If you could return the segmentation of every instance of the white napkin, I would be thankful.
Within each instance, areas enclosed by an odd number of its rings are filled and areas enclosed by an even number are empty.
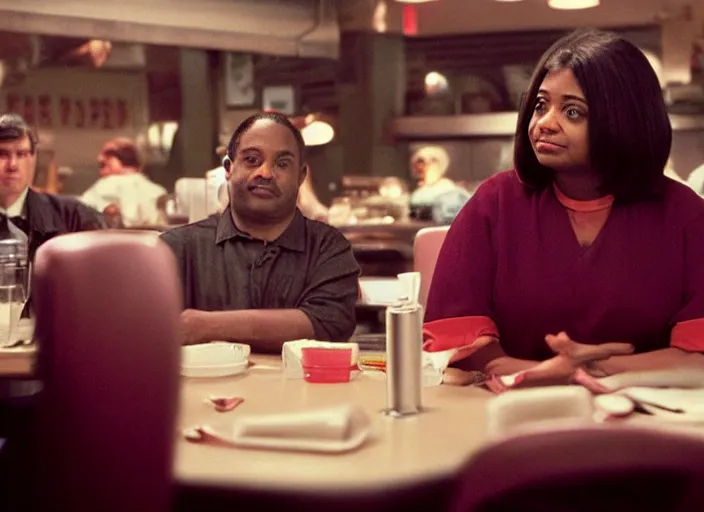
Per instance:
[[[516,430],[541,426],[546,424],[567,423],[593,423],[593,417],[594,409],[590,392],[586,389],[576,386],[552,386],[529,389],[511,390],[494,397],[488,402],[487,411],[488,431],[490,435],[505,435]]]
[[[357,366],[359,359],[359,347],[357,343],[328,342],[306,339],[284,342],[282,349],[282,358],[284,374],[285,378],[303,378],[303,372],[301,360],[302,354],[301,350],[305,347],[327,348],[340,349],[352,349],[352,354],[350,364],[352,366]]]
[[[183,434],[188,442],[209,444],[237,448],[247,448],[330,453],[340,453],[356,449],[367,440],[371,432],[371,420],[363,409],[355,405],[346,405],[331,408],[292,413],[256,415],[242,418],[235,423],[232,438],[221,434],[208,425],[200,425],[186,429]]]
[[[624,395],[633,400],[656,417],[676,422],[688,422],[700,424],[704,423],[704,389],[671,389],[640,387],[630,387],[621,390],[617,393]],[[675,412],[677,410],[682,412]]]
[[[431,352],[423,351],[422,357],[423,363],[422,372],[423,386],[428,387],[437,386],[443,383],[443,374],[449,364],[451,359],[457,351],[457,349],[452,349],[438,352]]]
[[[367,438],[370,430],[370,419],[364,410],[357,406],[348,405],[331,408],[295,413],[259,415],[241,418],[234,426],[233,442],[239,446],[275,449],[336,452],[349,450],[358,446]]]

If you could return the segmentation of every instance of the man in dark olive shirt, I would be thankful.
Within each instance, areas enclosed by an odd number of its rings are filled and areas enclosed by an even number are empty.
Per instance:
[[[350,244],[338,230],[325,224],[305,218],[296,207],[298,190],[308,172],[303,160],[304,144],[300,133],[282,114],[261,112],[245,120],[232,136],[224,162],[227,173],[230,207],[221,214],[165,233],[161,237],[174,250],[183,283],[185,311],[180,315],[185,344],[224,340],[248,343],[257,351],[279,351],[284,341],[305,338],[325,340],[347,340],[354,331],[359,269],[352,253]]]

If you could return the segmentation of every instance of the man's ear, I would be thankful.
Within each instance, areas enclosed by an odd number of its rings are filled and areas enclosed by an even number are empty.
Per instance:
[[[226,171],[226,178],[229,180],[231,172],[232,166],[232,161],[229,155],[225,155],[222,160],[222,165],[223,167]]]
[[[299,187],[302,185],[306,178],[308,174],[309,170],[309,166],[305,163],[301,168],[299,175],[299,181],[298,185]]]

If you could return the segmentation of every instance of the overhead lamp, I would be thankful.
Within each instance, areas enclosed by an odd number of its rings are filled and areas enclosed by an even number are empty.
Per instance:
[[[427,73],[424,80],[426,94],[429,96],[434,96],[440,94],[446,93],[449,89],[448,81],[446,76],[436,71],[432,71]]]
[[[82,63],[86,61],[94,67],[99,69],[106,62],[112,51],[112,44],[109,40],[91,39],[78,47],[73,49],[61,58],[65,61],[72,62],[74,61]]]
[[[548,6],[554,9],[563,10],[575,10],[586,9],[596,7],[600,5],[600,0],[548,0]]]
[[[306,124],[300,131],[306,146],[314,146],[323,145],[331,142],[334,136],[334,129],[329,123],[319,120],[313,120],[310,124]]]
[[[427,3],[437,1],[439,0],[395,0],[400,3],[414,4]]]
[[[317,146],[327,144],[333,140],[335,132],[331,123],[327,121],[328,116],[320,113],[312,113],[304,116],[289,116],[289,120],[301,132],[305,146]]]

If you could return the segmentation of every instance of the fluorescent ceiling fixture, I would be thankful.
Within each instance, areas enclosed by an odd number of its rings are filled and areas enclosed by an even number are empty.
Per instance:
[[[402,3],[415,4],[422,3],[426,3],[435,1],[439,1],[437,0],[396,0],[397,2]]]
[[[548,0],[548,6],[554,9],[569,10],[574,10],[592,8],[597,6],[600,4],[600,0]]]

